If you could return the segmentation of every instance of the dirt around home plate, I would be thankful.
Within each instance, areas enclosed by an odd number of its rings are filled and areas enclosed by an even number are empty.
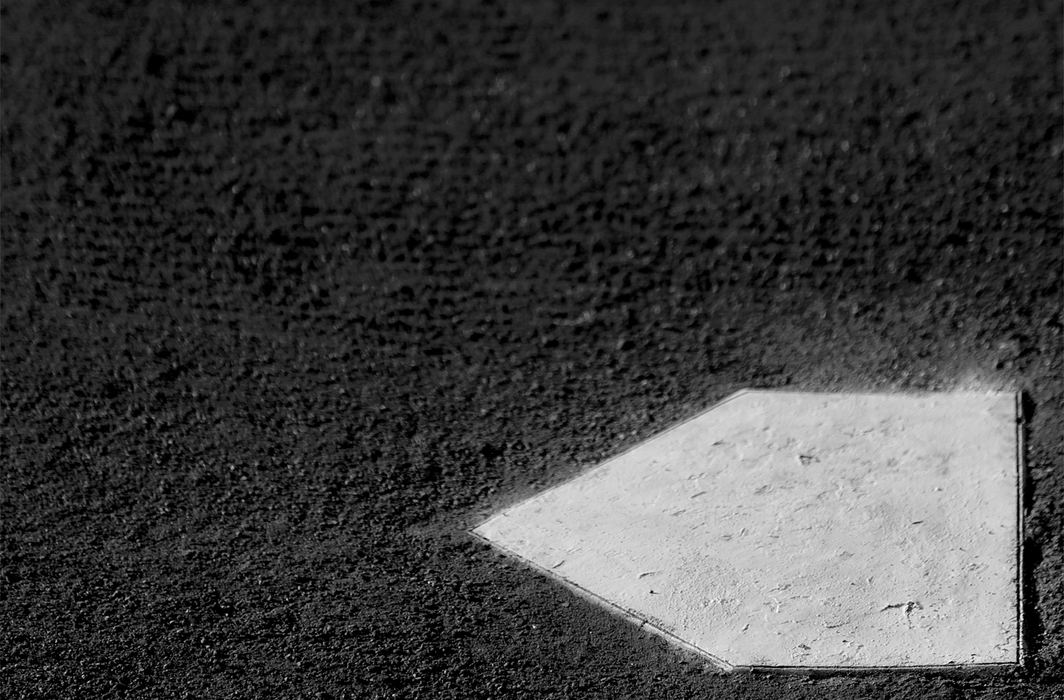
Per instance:
[[[1061,7],[1019,3],[895,4],[724,2],[711,8],[690,4],[398,3],[224,4],[6,3],[0,11],[2,246],[0,693],[6,697],[502,697],[998,698],[1059,697],[1064,691],[1064,370],[1062,363]],[[994,388],[1027,393],[1026,571],[1029,667],[990,674],[723,675],[498,555],[466,532],[496,508],[564,479],[745,386],[820,390]]]

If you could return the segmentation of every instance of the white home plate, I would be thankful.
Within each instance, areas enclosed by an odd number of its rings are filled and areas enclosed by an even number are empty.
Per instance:
[[[831,394],[745,391],[568,482],[500,512],[473,531],[482,538],[680,644],[700,652],[723,667],[890,667],[1017,664],[1020,656],[1019,549],[1019,453],[1016,396],[1004,393],[884,394]]]

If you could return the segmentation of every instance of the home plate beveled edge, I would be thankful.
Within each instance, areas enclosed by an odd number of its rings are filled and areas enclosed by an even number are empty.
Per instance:
[[[1016,665],[1022,657],[1020,563],[1022,449],[1017,397],[1014,393],[810,393],[746,390],[572,479],[499,512],[473,530],[473,534],[549,576],[724,668],[853,669]]]

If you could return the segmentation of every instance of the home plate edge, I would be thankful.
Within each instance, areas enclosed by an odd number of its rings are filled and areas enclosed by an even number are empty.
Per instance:
[[[723,671],[730,672],[742,668],[734,666],[723,659],[678,637],[646,617],[632,610],[624,608],[558,575],[546,568],[479,534],[475,527],[470,533],[478,540],[489,545],[494,549],[516,560],[523,565],[565,587],[574,593],[637,626],[641,629],[645,628],[674,645],[704,658]]]

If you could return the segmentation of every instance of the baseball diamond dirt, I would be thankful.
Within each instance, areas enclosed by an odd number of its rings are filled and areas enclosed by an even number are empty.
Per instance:
[[[0,9],[2,102],[2,470],[0,474],[0,697],[620,698],[1064,698],[1064,352],[1062,348],[1062,10],[1059,2],[654,2],[96,3],[7,1]],[[989,673],[725,674],[505,558],[467,532],[495,510],[572,476],[746,386],[820,391],[978,389],[1024,392],[1027,471],[1024,544],[1027,666]]]

